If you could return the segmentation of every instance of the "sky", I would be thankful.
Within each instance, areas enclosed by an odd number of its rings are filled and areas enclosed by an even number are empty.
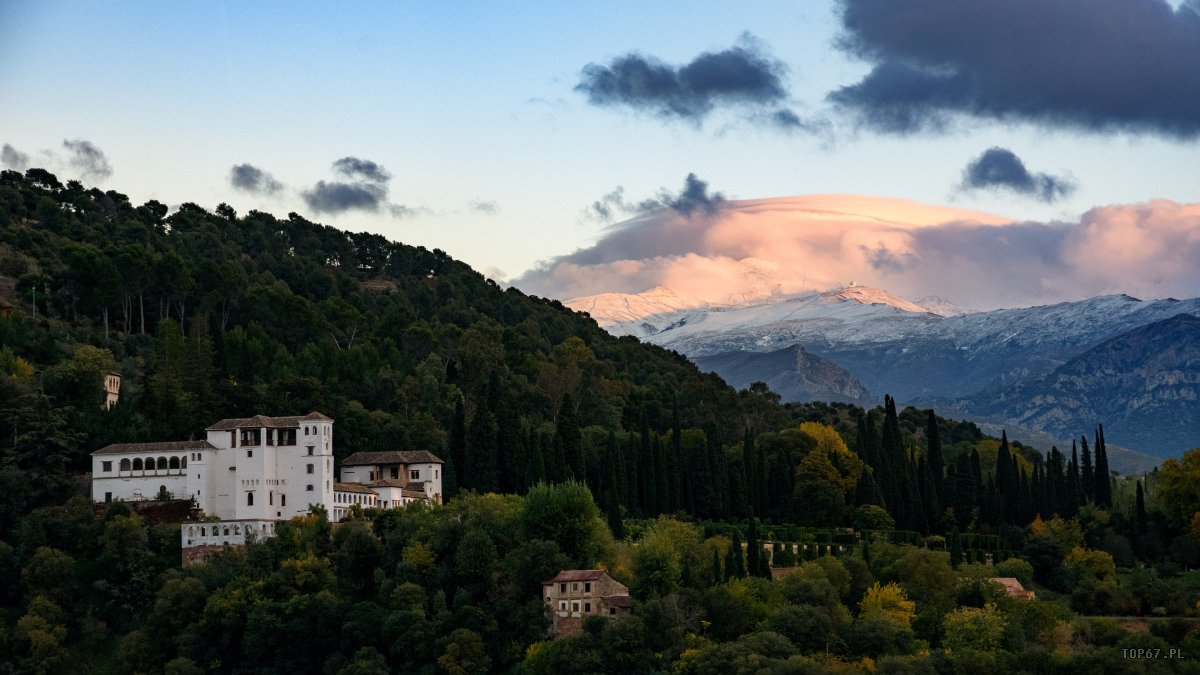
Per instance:
[[[679,275],[682,261],[703,257],[738,266],[748,250],[778,268],[813,266],[814,247],[801,245],[811,231],[786,219],[745,219],[721,230],[719,219],[741,200],[834,194],[889,198],[976,212],[1011,225],[962,236],[962,222],[925,222],[918,238],[906,222],[882,233],[860,213],[841,224],[842,252],[824,263],[909,293],[941,283],[943,297],[977,307],[1047,302],[1097,292],[1200,294],[1200,216],[1189,206],[1200,202],[1200,4],[1157,0],[865,0],[781,2],[399,3],[65,2],[9,0],[0,5],[0,165],[21,170],[33,165],[144,201],[302,214],[319,222],[443,250],[489,275],[555,298],[620,289],[630,293]],[[649,258],[637,251],[614,252],[635,227],[660,238],[678,220],[762,245],[706,248],[691,236]],[[947,273],[907,286],[902,272],[960,245],[964,252]],[[1024,256],[1016,291],[989,292],[1006,274],[989,253],[998,241]],[[590,285],[558,283],[557,268],[587,258],[597,263]],[[614,259],[661,272],[617,280]],[[1093,245],[1107,270],[1082,262]],[[975,264],[994,270],[980,283]]]

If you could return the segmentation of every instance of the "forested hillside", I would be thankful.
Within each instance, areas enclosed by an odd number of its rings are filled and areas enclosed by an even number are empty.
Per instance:
[[[1141,481],[1111,476],[1101,427],[1080,430],[1080,446],[1047,456],[927,411],[841,404],[785,405],[761,382],[739,392],[672,352],[606,333],[585,315],[491,282],[446,254],[288,217],[184,204],[173,214],[156,201],[134,207],[122,194],[89,189],[37,170],[0,173],[0,642],[0,672],[421,672],[799,672],[967,668],[1009,670],[1116,663],[1119,647],[1195,645],[1196,581],[1181,570],[1200,562],[1200,451]],[[320,512],[280,525],[278,536],[202,565],[179,570],[179,526],[121,504],[92,505],[84,491],[89,452],[110,443],[194,438],[220,417],[300,414],[315,410],[334,418],[336,458],[366,450],[429,450],[445,459],[447,506],[359,512],[334,528]],[[630,618],[588,623],[582,636],[548,642],[539,584],[562,569],[599,565],[630,586],[636,605]],[[1147,635],[1076,614],[1170,614]],[[1038,602],[1017,601],[985,579],[1011,575],[1038,589]],[[121,403],[103,410],[101,380],[108,371],[122,375]],[[770,566],[795,567],[783,582],[770,582]]]

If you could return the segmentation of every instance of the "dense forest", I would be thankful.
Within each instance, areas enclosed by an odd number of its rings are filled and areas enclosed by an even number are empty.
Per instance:
[[[784,404],[762,384],[738,392],[675,353],[605,333],[587,316],[490,281],[444,253],[265,213],[143,203],[36,170],[0,173],[0,641],[0,672],[539,672],[1083,672],[1189,671],[1200,648],[1200,576],[1186,570],[1200,562],[1200,449],[1142,478],[1110,473],[1102,427],[1084,430],[1069,450],[1041,452],[888,399],[874,411],[841,404]],[[179,525],[132,504],[93,505],[85,492],[90,452],[110,443],[195,438],[220,417],[304,414],[315,409],[335,419],[337,459],[362,450],[426,449],[445,459],[446,506],[360,513],[337,525],[320,512],[281,525],[278,536],[198,566],[179,569]],[[589,622],[580,636],[549,641],[540,584],[563,569],[601,566],[629,585],[636,601],[633,617]],[[105,411],[100,382],[108,371],[122,375],[121,402]],[[991,577],[1014,577],[1038,592],[1036,601],[1009,597]],[[1161,649],[1158,659],[1128,658],[1134,649]],[[790,571],[772,582],[771,566]]]

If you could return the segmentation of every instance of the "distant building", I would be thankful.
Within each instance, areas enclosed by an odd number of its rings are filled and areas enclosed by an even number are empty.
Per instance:
[[[108,445],[92,453],[92,493],[94,501],[146,500],[169,496],[178,499],[193,499],[207,520],[183,528],[181,536],[183,548],[243,544],[247,535],[271,536],[276,522],[308,513],[312,506],[322,506],[333,521],[345,518],[354,503],[366,508],[397,508],[418,500],[441,503],[441,460],[431,453],[422,451],[351,454],[344,467],[341,483],[334,478],[332,419],[316,412],[303,416],[234,418],[220,420],[206,430],[206,440]]]
[[[599,616],[613,618],[631,613],[632,603],[627,587],[614,579],[603,570],[564,570],[552,579],[543,583],[543,600],[552,615],[552,632],[555,637],[577,634],[582,630],[583,620],[589,616]]]
[[[1035,597],[1035,592],[1025,589],[1018,579],[1011,577],[996,577],[988,580],[1002,586],[1010,597],[1033,600]]]
[[[109,410],[119,402],[121,379],[120,373],[110,372],[105,375],[104,384],[105,399],[104,406],[104,410]]]

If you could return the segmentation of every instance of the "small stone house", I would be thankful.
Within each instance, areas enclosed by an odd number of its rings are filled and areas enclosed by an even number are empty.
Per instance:
[[[564,570],[552,579],[543,583],[543,600],[552,616],[552,632],[555,637],[578,634],[582,629],[583,620],[589,616],[600,616],[610,618],[631,614],[632,604],[628,587],[615,580],[603,570]]]

